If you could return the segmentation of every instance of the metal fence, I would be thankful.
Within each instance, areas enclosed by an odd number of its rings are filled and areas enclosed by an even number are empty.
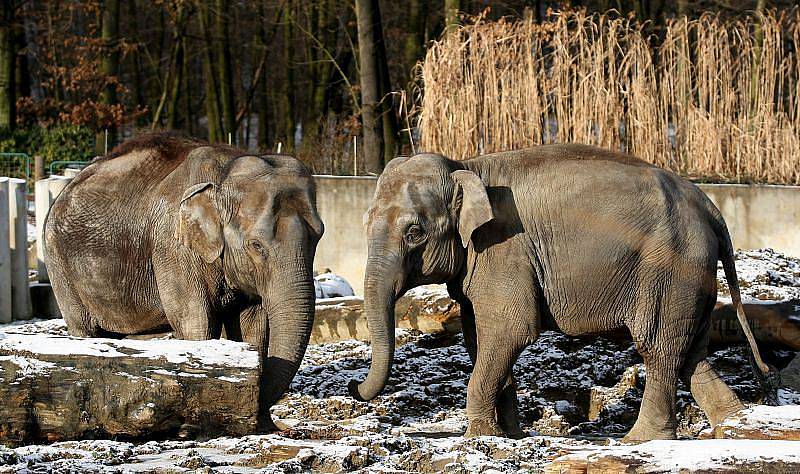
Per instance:
[[[49,166],[48,171],[49,169],[48,175],[53,175],[58,174],[59,171],[63,173],[63,170],[68,168],[73,169],[81,169],[90,163],[90,161],[77,161],[59,160],[57,161],[53,161]]]
[[[4,152],[0,154],[0,176],[4,177],[25,179],[28,190],[33,190],[35,159],[25,153],[17,152]],[[44,170],[43,178],[62,173],[67,169],[81,169],[91,162],[90,161],[74,160],[57,160],[50,163],[48,167]]]
[[[32,178],[33,160],[34,159],[25,153],[9,152],[0,153],[0,176],[14,178],[18,178],[25,179],[29,184]]]

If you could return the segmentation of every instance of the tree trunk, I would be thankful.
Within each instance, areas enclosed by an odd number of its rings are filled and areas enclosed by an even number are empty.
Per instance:
[[[185,36],[188,17],[186,9],[183,5],[179,5],[176,15],[175,29],[173,35],[173,53],[169,76],[170,80],[165,85],[165,91],[169,89],[169,103],[167,121],[167,129],[177,129],[179,121],[179,104],[183,72],[185,65]]]
[[[331,4],[329,0],[320,0],[316,6],[318,10],[315,25],[316,35],[320,45],[314,49],[315,72],[314,73],[314,88],[312,96],[312,103],[309,124],[318,129],[320,125],[320,119],[326,115],[327,91],[330,80],[332,65],[320,48],[324,48],[329,52],[336,46],[331,44],[331,40],[333,36],[331,32],[333,26],[330,21],[331,16],[330,12]]]
[[[253,84],[256,89],[256,93],[258,120],[258,147],[261,152],[269,148],[269,124],[268,101],[268,93],[267,89],[270,85],[265,72],[261,77],[258,84]],[[266,12],[264,6],[264,2],[259,2],[258,9],[258,14],[259,18],[258,25],[258,33],[257,44],[259,48],[267,48],[267,32],[264,23],[266,20]]]
[[[281,109],[283,116],[283,134],[286,141],[284,150],[294,150],[295,120],[295,94],[293,50],[293,40],[294,34],[292,22],[294,21],[293,17],[294,9],[292,0],[287,0],[283,17],[284,29],[283,28],[284,55],[286,78],[283,84],[281,96],[282,105]]]
[[[176,41],[172,67],[174,72],[171,75],[170,98],[170,104],[168,108],[167,129],[175,129],[178,127],[179,109],[178,107],[179,103],[185,52],[184,49],[184,40],[180,38]]]
[[[0,128],[13,128],[16,121],[16,109],[15,105],[16,99],[15,72],[16,56],[14,26],[14,6],[12,0],[3,0],[2,9],[2,18],[0,18]]]
[[[31,95],[31,78],[28,60],[28,54],[19,54],[19,52],[24,50],[26,46],[26,36],[24,23],[24,19],[20,17],[20,21],[14,25],[14,50],[16,54],[15,69],[15,95],[17,98],[22,97],[27,97]]]
[[[0,430],[0,444],[18,445],[98,437],[132,439],[173,438],[177,436],[240,436],[256,432],[258,410],[259,382],[258,353],[248,345],[231,341],[122,340],[97,338],[87,339],[63,335],[67,327],[40,322],[14,327],[4,327],[0,336],[0,418],[4,429]],[[208,346],[210,342],[220,347],[222,357],[209,355]],[[174,357],[176,344],[182,347],[180,357]]]
[[[408,33],[404,47],[404,62],[410,74],[417,61],[421,59],[425,42],[424,26],[427,15],[427,2],[423,0],[411,0],[409,10],[408,22],[407,27]]]
[[[219,86],[223,125],[225,136],[222,138],[227,141],[229,134],[232,138],[236,132],[235,110],[233,84],[230,53],[230,44],[228,22],[230,5],[228,0],[215,0],[216,13],[214,42],[215,40],[216,60],[218,65],[217,70],[219,77]]]
[[[212,51],[213,44],[209,28],[210,19],[208,6],[205,0],[200,5],[201,10],[198,16],[199,20],[201,35],[204,42],[202,61],[205,91],[205,110],[207,119],[208,135],[209,142],[214,143],[219,142],[223,140],[223,135],[220,114],[218,91]]]
[[[184,128],[190,136],[194,136],[196,120],[195,110],[193,104],[193,89],[191,81],[190,83],[191,71],[191,67],[189,59],[189,52],[188,39],[184,36],[184,43],[183,74],[183,81],[182,88],[183,92],[182,96],[184,100],[184,111],[185,121]]]
[[[382,30],[382,24],[379,11],[376,14],[376,47],[378,54],[380,69],[380,78],[381,86],[380,91],[382,128],[384,145],[383,148],[383,162],[387,163],[396,156],[398,146],[397,141],[399,128],[396,114],[394,108],[393,92],[389,72],[385,46]]]
[[[104,77],[106,82],[101,95],[101,103],[110,106],[117,104],[117,82],[119,75],[119,0],[107,0],[103,3],[101,36],[103,52],[100,65],[100,74]],[[96,149],[98,155],[105,153],[105,136],[102,130],[97,132]],[[116,141],[116,131],[115,124],[105,124],[108,128],[108,147]]]
[[[376,38],[380,32],[379,12],[378,0],[356,0],[356,8],[360,64],[361,108],[363,136],[363,160],[369,173],[380,174],[384,167],[382,119],[381,114],[381,61],[379,57],[381,46],[377,44]]]
[[[459,15],[459,11],[461,8],[461,0],[445,0],[445,33],[448,33],[454,30],[460,24]]]
[[[134,103],[134,107],[146,104],[145,103],[142,75],[142,57],[140,49],[143,45],[139,41],[138,33],[141,27],[137,13],[137,2],[133,0],[128,1],[128,16],[133,24],[131,41],[138,47],[130,53],[129,58],[133,76],[132,78],[131,93]],[[144,114],[136,117],[136,125],[140,126],[144,125]]]

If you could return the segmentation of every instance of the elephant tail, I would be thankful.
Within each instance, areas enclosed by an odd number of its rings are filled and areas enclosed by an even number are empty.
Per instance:
[[[719,234],[721,246],[719,257],[722,263],[726,279],[728,283],[731,295],[732,303],[735,308],[738,320],[750,346],[756,365],[765,377],[770,374],[770,368],[762,359],[752,331],[749,324],[742,304],[737,274],[734,262],[734,253],[729,233],[724,222],[720,218],[721,228]]]

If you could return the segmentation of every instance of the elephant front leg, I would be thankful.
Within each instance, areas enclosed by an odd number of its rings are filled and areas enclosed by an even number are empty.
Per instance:
[[[519,439],[526,436],[520,426],[518,414],[517,386],[513,376],[509,374],[502,389],[498,392],[495,410],[497,423],[503,433],[510,438]],[[473,367],[476,365],[478,349],[474,310],[472,304],[458,289],[448,288],[452,298],[458,302],[460,306],[462,329],[465,347],[470,357]],[[474,431],[480,431],[477,427]]]
[[[468,437],[489,435],[493,436],[516,435],[520,433],[516,411],[516,395],[515,384],[509,384],[508,380],[513,380],[511,374],[513,365],[526,344],[526,338],[513,335],[513,331],[507,333],[506,328],[478,329],[478,346],[476,362],[468,384],[467,399],[467,413],[469,420],[469,426],[464,436]]]
[[[267,395],[266,386],[269,382],[265,368],[268,357],[269,323],[266,312],[261,306],[251,306],[242,310],[240,316],[237,327],[240,332],[241,340],[254,346],[259,352],[259,365],[260,369],[259,378],[259,402],[258,429],[261,433],[278,430],[271,417],[269,403],[266,399]]]
[[[469,426],[465,436],[504,435],[516,438],[524,436],[518,422],[516,387],[512,373],[513,365],[528,343],[536,337],[538,332],[538,315],[533,292],[516,286],[521,280],[511,280],[502,285],[487,286],[487,291],[469,299],[473,301],[475,332],[477,341],[474,368],[468,385],[467,402],[467,411]],[[465,328],[465,338],[472,332]]]
[[[212,312],[209,296],[201,289],[184,282],[182,277],[166,277],[162,275],[157,275],[158,289],[161,296],[162,304],[166,318],[178,339],[195,340],[201,340],[218,339],[221,335],[221,323]]]

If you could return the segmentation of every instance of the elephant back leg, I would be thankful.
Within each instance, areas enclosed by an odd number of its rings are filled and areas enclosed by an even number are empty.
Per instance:
[[[646,368],[646,382],[639,415],[632,429],[624,438],[628,441],[643,441],[655,439],[674,439],[676,435],[676,397],[678,380],[697,333],[701,329],[709,290],[708,269],[677,259],[672,267],[660,267],[643,280],[637,295],[633,319],[628,325],[637,349],[643,357]]]
[[[710,325],[710,315],[715,303],[715,298],[709,298],[702,321],[701,326],[696,335],[680,374],[682,379],[691,392],[695,400],[709,419],[710,424],[714,427],[729,416],[744,408],[744,406],[737,396],[719,376],[706,359]]]

